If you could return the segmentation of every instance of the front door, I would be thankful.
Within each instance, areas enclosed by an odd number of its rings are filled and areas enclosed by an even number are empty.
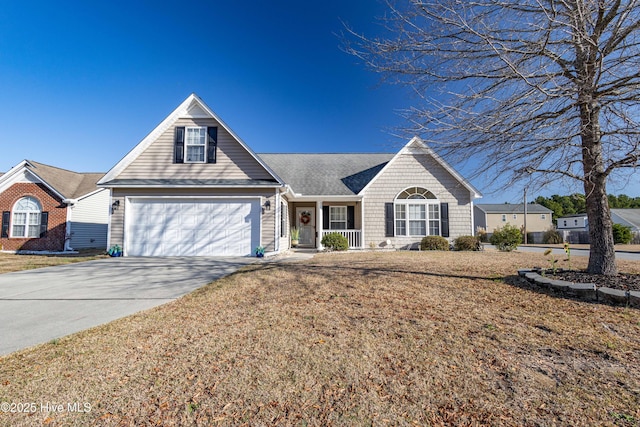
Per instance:
[[[296,207],[296,222],[300,232],[299,245],[315,247],[315,235],[316,231],[315,226],[315,212],[313,207]]]

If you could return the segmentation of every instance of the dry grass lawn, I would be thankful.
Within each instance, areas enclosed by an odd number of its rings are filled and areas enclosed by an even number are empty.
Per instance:
[[[79,262],[106,257],[104,250],[83,250],[75,254],[37,255],[20,255],[0,252],[0,273],[5,273],[39,268]]]
[[[83,413],[38,411],[30,414],[0,413],[0,425],[97,426],[181,425],[410,426],[415,425],[640,426],[640,310],[563,299],[515,285],[515,269],[544,264],[542,255],[527,253],[395,253],[322,254],[304,263],[254,265],[169,304],[0,359],[0,401],[50,403],[88,402],[92,411]],[[621,270],[640,273],[640,263],[620,261]],[[574,267],[584,267],[586,258],[574,258]]]

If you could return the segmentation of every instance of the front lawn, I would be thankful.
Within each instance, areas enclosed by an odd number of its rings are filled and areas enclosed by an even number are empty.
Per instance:
[[[303,263],[254,265],[169,304],[0,359],[0,402],[37,402],[37,411],[27,414],[0,412],[0,425],[83,425],[116,426],[155,425],[347,425],[544,425],[640,425],[640,310],[563,299],[510,284],[518,268],[545,266],[542,254],[518,253],[371,252],[348,254],[323,254]],[[46,404],[88,403],[90,412],[50,411]],[[640,263],[619,261],[622,271],[640,272]],[[575,257],[574,268],[585,267],[587,259]]]
[[[0,274],[10,272],[46,267],[72,263],[86,261],[101,258],[106,256],[104,250],[92,250],[84,250],[74,253],[47,255],[20,255],[0,252]]]

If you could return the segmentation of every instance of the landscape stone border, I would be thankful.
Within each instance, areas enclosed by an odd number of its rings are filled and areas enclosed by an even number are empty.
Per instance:
[[[540,274],[535,270],[525,269],[523,270],[518,270],[518,275],[529,282],[542,288],[550,290],[557,293],[590,301],[595,301],[617,305],[621,305],[640,308],[640,291],[628,291],[603,287],[598,287],[592,283],[577,283],[554,279]]]

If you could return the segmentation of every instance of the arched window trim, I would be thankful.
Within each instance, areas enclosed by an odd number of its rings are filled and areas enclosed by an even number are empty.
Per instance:
[[[32,196],[26,196],[19,199],[14,205],[12,210],[11,233],[11,237],[18,238],[36,238],[40,236],[40,231],[42,207],[38,199]]]
[[[395,236],[421,237],[429,235],[441,235],[442,228],[441,223],[440,203],[437,197],[430,191],[422,187],[416,186],[411,186],[400,192],[394,200],[394,220]]]

